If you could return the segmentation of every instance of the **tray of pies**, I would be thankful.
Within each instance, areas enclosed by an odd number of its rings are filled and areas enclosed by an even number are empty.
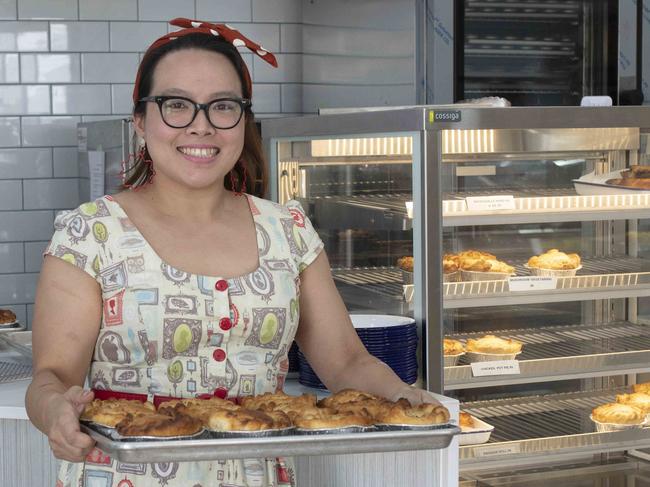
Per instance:
[[[404,399],[394,402],[366,393],[347,389],[317,402],[315,395],[290,396],[280,392],[242,398],[237,402],[217,398],[203,399],[194,398],[177,399],[160,404],[157,409],[150,403],[120,399],[94,400],[86,408],[80,418],[82,430],[96,440],[97,447],[120,461],[137,463],[150,462],[213,460],[300,455],[338,454],[446,448],[460,429],[451,423],[448,411],[443,406],[430,404],[413,406]]]
[[[605,174],[597,175],[593,172],[573,181],[575,189],[578,195],[597,195],[620,194],[632,194],[643,192],[650,191],[650,166],[637,165],[625,170],[619,170],[610,172]]]

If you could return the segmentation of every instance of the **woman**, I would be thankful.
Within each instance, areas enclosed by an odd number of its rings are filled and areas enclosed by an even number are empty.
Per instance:
[[[101,479],[103,484],[145,486],[276,485],[276,459],[139,465],[123,465],[93,449],[94,441],[79,430],[79,414],[95,396],[118,395],[160,402],[163,398],[209,395],[233,397],[281,390],[286,373],[288,348],[294,338],[328,389],[357,388],[390,398],[406,397],[416,403],[427,400],[426,392],[406,386],[389,368],[368,354],[358,338],[331,277],[321,241],[296,201],[283,206],[246,194],[264,186],[264,165],[250,103],[251,93],[250,76],[235,46],[245,45],[272,64],[274,56],[226,26],[177,19],[171,23],[184,28],[155,41],[143,58],[134,88],[134,120],[136,133],[145,143],[127,180],[129,190],[85,204],[56,218],[54,237],[47,249],[39,281],[33,326],[34,377],[26,398],[28,414],[33,423],[48,436],[54,455],[63,461],[58,486],[75,486]],[[94,392],[82,388],[87,377]]]

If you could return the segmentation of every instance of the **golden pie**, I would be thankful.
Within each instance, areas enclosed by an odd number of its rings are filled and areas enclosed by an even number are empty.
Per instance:
[[[475,428],[475,425],[474,418],[468,413],[461,411],[459,414],[459,424],[461,428],[462,429]]]
[[[506,273],[511,274],[515,272],[515,268],[506,263],[497,259],[494,255],[486,252],[474,250],[469,250],[458,253],[459,265],[461,270],[477,272],[485,272]]]
[[[444,406],[424,403],[419,405],[410,407],[404,407],[400,405],[393,406],[381,413],[376,417],[376,421],[383,424],[425,425],[431,425],[448,423],[450,418],[449,412]]]
[[[492,354],[511,354],[520,352],[523,345],[521,342],[511,339],[506,339],[491,335],[487,335],[478,339],[467,339],[466,350],[469,352],[474,352]]]
[[[556,249],[551,249],[546,252],[538,256],[531,257],[528,261],[528,267],[553,270],[569,270],[578,268],[581,264],[581,259],[579,255],[574,253],[570,254],[567,254]]]
[[[15,323],[17,318],[14,312],[10,310],[6,309],[0,309],[0,325],[6,325]]]
[[[372,400],[380,399],[379,397],[369,393],[351,389],[344,389],[319,401],[318,405],[322,407],[330,407],[336,409],[336,407],[345,403],[371,399]]]
[[[616,395],[616,402],[618,403],[632,405],[640,408],[646,413],[650,413],[650,394],[645,393],[641,392],[637,392],[629,394],[620,394]]]
[[[401,269],[409,272],[413,272],[413,256],[404,256],[400,258],[399,258],[397,262],[397,266]]]
[[[264,412],[241,408],[237,410],[216,409],[210,412],[208,423],[209,430],[217,431],[256,431],[274,429],[274,422],[273,418]]]
[[[443,272],[445,274],[453,273],[459,270],[459,259],[458,255],[454,254],[444,254],[442,262]]]
[[[138,416],[142,414],[149,414],[155,412],[155,408],[153,404],[149,402],[142,402],[137,400],[115,399],[102,400],[96,399],[86,406],[80,417],[81,420],[90,421],[105,426],[114,427],[123,420],[126,419],[127,415]]]
[[[241,406],[248,409],[275,410],[284,407],[289,406],[297,408],[308,408],[316,406],[316,396],[312,394],[304,394],[297,396],[288,395],[281,391],[274,393],[267,393],[255,396],[248,396],[241,399]]]
[[[297,416],[294,420],[294,425],[299,428],[304,429],[328,429],[341,428],[355,426],[369,426],[374,422],[368,416],[346,412],[337,413],[328,408],[318,408],[318,409],[303,413]]]
[[[644,383],[634,384],[633,387],[633,391],[636,392],[642,392],[650,394],[650,382],[646,382]]]
[[[444,355],[449,356],[458,355],[464,352],[465,350],[463,343],[457,340],[444,338],[443,346],[444,350]]]
[[[155,412],[148,412],[150,413],[135,415],[129,414],[121,421],[116,425],[116,429],[119,434],[123,436],[149,436],[160,437],[187,436],[196,434],[203,430],[203,425],[200,420],[177,412],[172,415],[162,414]]]
[[[592,418],[596,421],[603,423],[629,425],[640,424],[645,420],[646,416],[645,412],[641,409],[632,405],[617,403],[608,403],[598,406],[592,410]]]

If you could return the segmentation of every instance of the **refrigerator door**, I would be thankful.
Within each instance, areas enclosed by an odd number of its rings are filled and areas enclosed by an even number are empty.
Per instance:
[[[132,160],[132,152],[133,128],[131,119],[112,119],[99,121],[81,123],[77,124],[78,136],[79,192],[81,201],[89,201],[106,194],[113,194],[121,190],[123,170]]]

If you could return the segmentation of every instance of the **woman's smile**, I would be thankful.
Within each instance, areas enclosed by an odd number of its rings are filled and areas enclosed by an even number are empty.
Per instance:
[[[213,161],[220,152],[219,147],[204,145],[185,145],[177,147],[177,149],[183,156],[187,160],[197,163],[207,163]]]

